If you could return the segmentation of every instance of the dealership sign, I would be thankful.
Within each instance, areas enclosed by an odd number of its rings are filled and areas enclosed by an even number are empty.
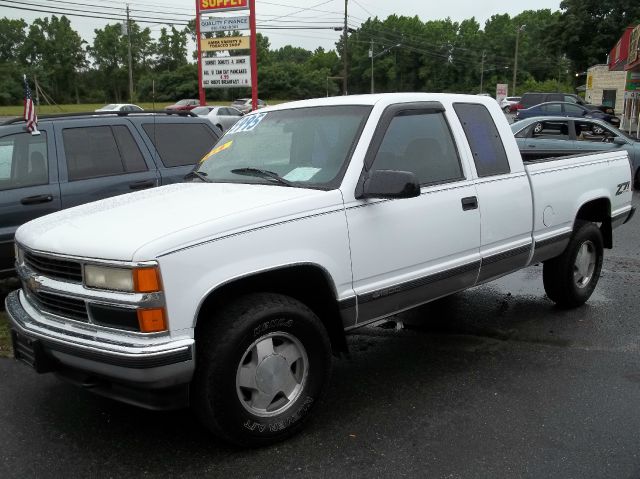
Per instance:
[[[202,73],[203,87],[208,88],[251,87],[251,56],[235,56],[233,57],[215,57],[202,59]]]
[[[234,31],[247,30],[250,28],[249,23],[249,16],[239,16],[235,17],[221,17],[201,18],[200,23],[200,33],[208,33],[224,31]]]
[[[496,101],[499,103],[505,98],[508,96],[508,84],[497,84],[496,87]]]
[[[244,10],[249,8],[248,4],[248,0],[199,0],[199,5],[200,11],[221,11],[240,10]]]
[[[231,37],[209,38],[201,39],[200,46],[202,51],[221,51],[241,49],[250,49],[250,38],[246,36],[238,36],[236,37]]]

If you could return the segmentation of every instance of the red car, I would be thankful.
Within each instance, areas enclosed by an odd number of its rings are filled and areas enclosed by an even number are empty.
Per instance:
[[[177,102],[173,105],[168,106],[164,109],[168,110],[189,111],[201,105],[198,99],[184,99]]]

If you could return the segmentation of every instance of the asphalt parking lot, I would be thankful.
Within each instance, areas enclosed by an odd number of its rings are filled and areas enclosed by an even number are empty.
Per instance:
[[[154,413],[107,400],[58,381],[54,376],[39,376],[14,360],[0,359],[0,478],[53,477],[230,477],[332,477],[543,478],[640,478],[640,326],[638,318],[640,279],[640,217],[635,219],[615,232],[615,249],[606,253],[601,282],[587,305],[572,311],[559,310],[544,296],[539,265],[484,286],[450,297],[399,318],[404,329],[391,322],[362,329],[348,338],[352,357],[335,361],[334,373],[327,399],[304,432],[281,445],[255,450],[236,449],[212,439],[187,411]],[[634,205],[640,207],[640,193],[634,194]]]

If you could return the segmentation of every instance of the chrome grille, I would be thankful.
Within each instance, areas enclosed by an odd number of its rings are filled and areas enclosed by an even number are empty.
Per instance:
[[[37,292],[29,288],[25,284],[23,289],[27,292],[27,298],[40,310],[59,316],[84,322],[88,322],[88,315],[85,301],[78,299],[70,298],[44,292]]]
[[[44,276],[56,279],[81,283],[82,281],[82,265],[78,262],[54,258],[25,251],[24,254],[24,261],[27,266],[34,271]]]

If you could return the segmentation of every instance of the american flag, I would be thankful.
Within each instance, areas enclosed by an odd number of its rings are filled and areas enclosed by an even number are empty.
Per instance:
[[[32,133],[37,132],[37,115],[35,110],[35,106],[32,98],[32,94],[27,81],[26,75],[23,76],[24,82],[25,93],[24,104],[24,117],[26,124],[27,131]]]

